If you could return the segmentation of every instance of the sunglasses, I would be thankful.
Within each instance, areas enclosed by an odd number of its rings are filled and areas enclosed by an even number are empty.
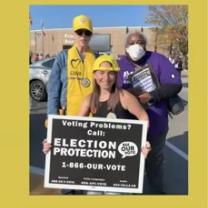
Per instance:
[[[82,36],[84,34],[86,36],[91,36],[92,34],[92,32],[88,30],[79,29],[81,30],[74,31],[80,36]]]

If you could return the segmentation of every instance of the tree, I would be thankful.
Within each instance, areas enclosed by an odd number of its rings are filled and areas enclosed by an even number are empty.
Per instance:
[[[146,18],[146,22],[159,28],[160,30],[158,31],[160,34],[164,32],[167,34],[169,34],[169,38],[171,43],[170,45],[180,51],[183,56],[187,58],[188,50],[188,7],[185,5],[161,5],[159,6],[149,6],[149,14]],[[172,50],[172,48],[171,47],[170,50],[170,54]]]

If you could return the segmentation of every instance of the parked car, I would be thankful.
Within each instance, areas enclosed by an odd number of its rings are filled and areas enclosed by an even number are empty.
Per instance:
[[[51,69],[55,60],[55,57],[51,57],[53,58],[48,58],[34,63],[30,65],[29,72],[29,87],[30,95],[34,100],[39,101],[43,101],[47,100],[47,84],[51,71]]]

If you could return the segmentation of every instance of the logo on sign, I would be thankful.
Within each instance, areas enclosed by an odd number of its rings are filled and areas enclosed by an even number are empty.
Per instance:
[[[118,147],[118,150],[119,152],[122,156],[122,158],[135,156],[138,152],[138,149],[135,143],[127,141],[126,142],[122,142]]]

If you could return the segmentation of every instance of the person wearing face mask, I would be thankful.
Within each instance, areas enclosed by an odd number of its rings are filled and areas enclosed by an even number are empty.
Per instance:
[[[92,36],[93,31],[92,24],[90,18],[84,15],[78,15],[73,18],[72,25],[73,30],[75,39],[74,44],[70,49],[64,50],[60,52],[57,56],[53,65],[52,69],[48,83],[48,99],[47,112],[48,114],[75,115],[78,113],[80,103],[84,96],[88,95],[92,90],[92,66],[95,59],[95,56],[89,47],[89,42]],[[72,190],[62,190],[62,194],[67,194],[72,192]],[[47,128],[47,119],[45,125]]]
[[[128,35],[126,41],[126,54],[119,57],[118,62],[120,69],[118,76],[117,83],[119,87],[126,89],[133,93],[145,107],[149,117],[149,128],[147,137],[153,150],[150,152],[146,161],[146,171],[149,184],[152,189],[147,192],[154,194],[165,194],[163,181],[164,173],[163,166],[164,160],[163,155],[163,151],[168,130],[168,118],[167,99],[177,94],[181,90],[182,86],[180,76],[174,67],[166,57],[158,53],[146,50],[146,39],[144,35],[138,32],[133,32]],[[152,77],[151,79],[147,82],[152,84],[146,88],[151,90],[139,90],[135,87],[139,83],[133,83],[130,78],[132,74],[143,69],[145,66],[149,66]]]

